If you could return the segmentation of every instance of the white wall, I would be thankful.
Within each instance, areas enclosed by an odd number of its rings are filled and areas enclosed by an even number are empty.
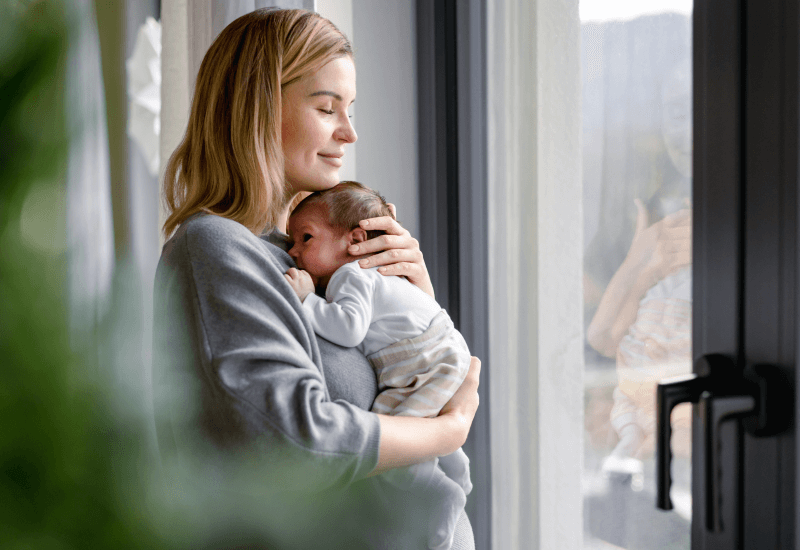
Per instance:
[[[397,207],[398,219],[415,236],[419,238],[417,107],[415,4],[413,0],[352,0],[353,12],[353,35],[357,72],[356,128],[359,138],[357,145],[356,170],[358,181],[377,189]],[[317,0],[318,9],[329,0]]]
[[[315,11],[329,20],[352,41],[353,33],[353,0],[315,0]],[[356,153],[360,148],[358,143],[347,145],[342,166],[339,172],[340,180],[353,180],[358,181],[357,172],[357,157]],[[358,122],[358,100],[349,109],[352,118],[352,122],[357,128]]]

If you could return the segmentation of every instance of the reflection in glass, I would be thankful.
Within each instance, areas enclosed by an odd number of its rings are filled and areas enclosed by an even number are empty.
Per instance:
[[[607,20],[582,20],[583,152],[585,235],[584,268],[586,347],[584,510],[586,548],[665,549],[689,549],[691,508],[690,473],[690,409],[684,405],[673,412],[673,500],[677,510],[667,513],[655,509],[655,386],[661,379],[691,372],[691,161],[692,150],[691,67],[691,17],[682,1],[675,10]]]

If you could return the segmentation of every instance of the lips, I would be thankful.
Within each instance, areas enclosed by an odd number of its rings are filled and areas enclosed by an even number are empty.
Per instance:
[[[342,159],[343,153],[335,153],[331,154],[323,153],[317,153],[322,159],[325,162],[333,166],[340,167],[342,166]]]

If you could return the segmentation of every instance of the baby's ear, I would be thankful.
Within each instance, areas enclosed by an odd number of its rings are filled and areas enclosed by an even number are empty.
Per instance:
[[[351,245],[363,242],[369,239],[368,238],[366,230],[360,227],[354,229],[350,232],[349,239]]]

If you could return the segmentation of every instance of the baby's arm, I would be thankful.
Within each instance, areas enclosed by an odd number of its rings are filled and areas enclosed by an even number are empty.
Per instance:
[[[358,267],[352,267],[348,265],[337,271],[331,278],[326,291],[327,302],[312,292],[307,294],[303,300],[303,310],[311,322],[315,333],[332,342],[345,347],[354,347],[364,341],[372,319],[374,283],[370,277]]]

